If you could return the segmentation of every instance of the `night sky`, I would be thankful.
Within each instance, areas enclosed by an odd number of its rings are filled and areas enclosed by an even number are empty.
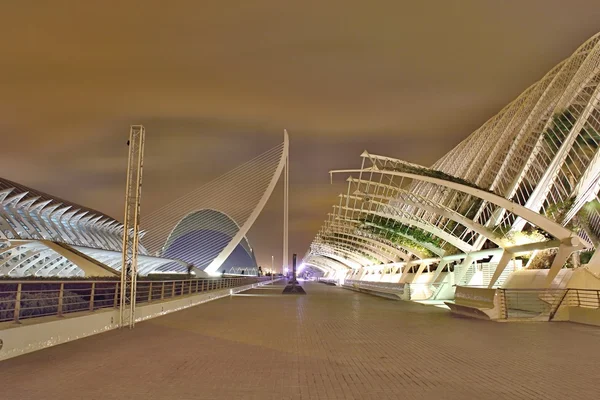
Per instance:
[[[291,135],[290,251],[303,255],[343,185],[343,178],[330,186],[328,169],[358,167],[362,150],[430,165],[600,29],[600,4],[599,0],[347,1],[283,1],[279,0],[225,1],[43,1],[3,1],[0,7],[0,176],[63,197],[122,219],[129,124],[145,124],[147,135],[142,211],[146,214],[279,143],[286,127]],[[261,265],[269,265],[271,253],[281,260],[281,187],[277,191],[248,236]]]

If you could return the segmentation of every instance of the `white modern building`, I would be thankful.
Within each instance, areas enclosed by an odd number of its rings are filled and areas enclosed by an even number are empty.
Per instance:
[[[90,209],[5,179],[0,178],[0,275],[15,276],[65,277],[70,276],[116,276],[121,267],[121,253],[123,226],[120,222],[98,211]],[[186,270],[181,263],[171,259],[149,256],[144,247],[140,246],[139,270],[142,275],[157,271],[170,272]]]
[[[587,41],[570,57],[562,62],[430,167],[417,165],[397,159],[363,152],[360,168],[331,171],[332,175],[343,174],[347,179],[347,191],[341,194],[303,260],[304,264],[333,279],[376,283],[381,286],[400,283],[410,286],[411,298],[421,299],[452,298],[455,285],[476,285],[493,288],[507,285],[533,287],[565,287],[575,274],[584,271],[594,282],[599,278],[600,257],[593,256],[600,242],[600,71],[600,33]]]
[[[0,177],[0,276],[24,277],[29,276],[49,277],[102,276],[106,277],[117,276],[121,269],[123,224],[102,213],[13,182]],[[197,272],[210,264],[229,243],[239,230],[238,226],[224,214],[214,210],[200,210],[185,218],[174,227],[164,247],[164,256],[151,256],[143,245],[143,231],[138,259],[138,270],[141,275],[156,273],[187,273],[191,264]],[[249,243],[244,236],[220,268],[232,273],[256,274],[256,259]]]

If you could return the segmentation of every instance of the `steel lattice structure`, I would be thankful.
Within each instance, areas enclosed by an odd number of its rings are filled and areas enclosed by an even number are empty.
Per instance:
[[[127,142],[129,149],[127,171],[123,239],[122,244],[122,262],[120,288],[120,326],[134,328],[136,320],[135,316],[138,269],[139,235],[141,198],[145,136],[145,128],[140,125],[133,125],[130,129],[129,141]]]
[[[550,248],[557,248],[546,284],[551,284],[571,254],[596,248],[600,241],[600,215],[596,206],[600,184],[600,33],[587,41],[570,57],[562,62],[429,168],[388,157],[362,153],[362,168],[331,172],[350,174],[347,192],[342,194],[313,242],[303,261],[333,276],[370,280],[387,279],[402,282],[416,282],[426,268],[435,264],[434,273],[430,274],[429,284],[438,284],[452,267],[460,272],[453,275],[454,283],[465,283],[477,262],[484,260],[490,272],[484,283],[491,287],[500,283],[507,270],[515,269],[515,256]]]

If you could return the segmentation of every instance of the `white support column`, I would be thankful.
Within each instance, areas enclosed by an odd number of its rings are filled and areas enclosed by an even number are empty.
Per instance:
[[[445,266],[450,262],[444,259],[441,259],[434,273],[433,279],[432,279],[431,283],[438,283],[437,281],[442,272],[445,267]]]
[[[467,255],[467,256],[459,266],[458,264],[459,272],[458,270],[457,272],[455,267],[454,278],[454,283],[458,285],[462,280],[475,259],[476,258],[470,255]]]
[[[496,283],[502,273],[505,269],[509,262],[513,256],[513,253],[510,252],[506,250],[504,250],[500,259],[500,260],[488,285],[488,288],[492,288]]]
[[[402,273],[399,282],[401,283],[405,283],[405,281],[411,268],[419,261],[412,261],[414,262],[409,262],[405,264],[402,270]]]
[[[413,278],[412,282],[416,282],[416,281],[420,276],[423,272],[425,268],[430,264],[427,263],[421,263],[418,270]]]
[[[577,248],[565,244],[561,244],[551,266],[550,270],[549,270],[545,284],[546,287],[551,287],[553,281],[560,271],[571,254]]]
[[[285,158],[284,163],[284,202],[283,206],[284,210],[283,223],[284,226],[283,231],[283,255],[282,274],[284,274],[288,266],[288,252],[289,250],[288,245],[288,241],[289,205],[288,191],[289,179],[289,157],[287,147],[283,154]]]
[[[600,274],[600,249],[596,249],[592,257],[587,265],[588,269],[595,274]]]

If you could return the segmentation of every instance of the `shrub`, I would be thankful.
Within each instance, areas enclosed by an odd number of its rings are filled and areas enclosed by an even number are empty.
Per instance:
[[[432,251],[422,245],[422,243],[428,243],[445,251],[446,254],[454,254],[460,251],[448,243],[444,243],[441,239],[421,229],[404,224],[394,220],[371,215],[359,220],[361,223],[360,228],[365,231],[369,232],[386,239],[394,243],[410,249],[413,249],[421,253],[426,257],[433,257],[434,255]]]
[[[557,253],[557,249],[556,248],[552,249],[548,249],[539,251],[537,253],[529,265],[528,269],[549,269],[551,266]]]
[[[398,172],[403,172],[440,179],[460,184],[491,193],[495,193],[493,191],[479,186],[473,183],[462,178],[457,177],[438,170],[431,169],[410,164],[403,163],[393,169]]]

